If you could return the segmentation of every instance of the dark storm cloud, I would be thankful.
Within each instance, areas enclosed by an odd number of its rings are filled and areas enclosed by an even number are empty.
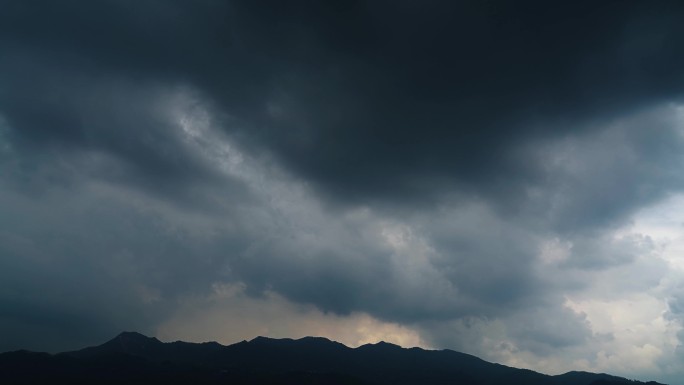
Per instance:
[[[526,183],[536,183],[545,177],[539,167],[515,156],[514,146],[530,137],[553,136],[611,116],[681,96],[683,53],[679,48],[684,31],[677,18],[683,11],[676,3],[662,2],[649,6],[633,2],[574,2],[563,5],[544,2],[449,2],[347,3],[335,5],[317,2],[280,3],[276,2],[108,2],[94,3],[71,1],[49,4],[33,1],[6,2],[3,20],[3,44],[10,56],[27,55],[27,60],[63,61],[66,55],[80,71],[130,78],[189,82],[211,95],[226,112],[237,118],[245,140],[269,146],[283,161],[337,199],[362,201],[370,197],[421,197],[455,187],[507,199],[520,199]],[[25,136],[76,136],[74,125],[66,115],[50,134],[21,126]],[[36,86],[37,79],[22,67],[27,83],[6,86],[5,97]],[[138,162],[153,164],[163,158],[146,148],[132,149],[130,156],[148,154]],[[22,107],[4,107],[9,123],[20,118]]]
[[[453,186],[506,200],[520,198],[524,183],[537,182],[545,177],[536,165],[512,152],[516,144],[536,136],[554,136],[596,120],[680,94],[678,67],[677,40],[682,28],[671,15],[679,13],[667,6],[644,15],[638,6],[582,4],[559,8],[557,4],[525,4],[505,5],[477,2],[456,5],[407,3],[389,7],[360,5],[350,13],[337,12],[342,21],[309,11],[285,11],[284,20],[295,19],[281,28],[265,28],[262,33],[288,48],[287,55],[274,55],[274,67],[280,63],[284,70],[275,70],[270,86],[276,93],[264,102],[274,105],[276,114],[261,126],[272,128],[264,136],[286,162],[339,197],[363,200],[369,196],[424,196]],[[639,24],[649,27],[650,34],[643,34]],[[320,20],[328,22],[325,28],[319,26]]]

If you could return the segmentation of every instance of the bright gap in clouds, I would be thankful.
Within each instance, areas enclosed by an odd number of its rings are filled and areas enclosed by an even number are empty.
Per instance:
[[[595,338],[573,362],[574,367],[590,371],[601,371],[633,376],[647,375],[671,380],[681,374],[684,321],[682,310],[670,306],[681,297],[684,279],[684,214],[684,195],[677,194],[637,212],[628,225],[615,231],[613,237],[617,240],[637,236],[649,245],[630,263],[614,267],[593,276],[590,284],[582,291],[567,295],[565,305],[577,313],[585,316]],[[563,260],[571,252],[572,244],[566,244],[547,254],[546,259]],[[578,358],[583,355],[590,358]],[[565,364],[563,370],[569,369]]]
[[[578,313],[585,315],[595,336],[605,336],[604,342],[592,344],[594,360],[577,360],[578,364],[586,370],[626,373],[633,376],[647,374],[653,376],[676,376],[681,373],[681,363],[683,344],[683,309],[675,307],[682,294],[684,274],[684,195],[673,195],[663,201],[635,213],[631,224],[617,232],[617,237],[632,233],[648,239],[653,244],[653,252],[639,255],[633,263],[611,269],[596,277],[594,282],[584,292],[568,296],[566,305]],[[639,285],[643,280],[651,282],[644,290]]]

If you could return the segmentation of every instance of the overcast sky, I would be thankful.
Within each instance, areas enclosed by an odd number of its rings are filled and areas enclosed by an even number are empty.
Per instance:
[[[55,352],[101,343],[123,330],[134,330],[163,339],[231,343],[261,335],[276,337],[326,336],[352,346],[383,340],[407,346],[456,349],[492,361],[554,374],[574,369],[680,384],[684,373],[684,3],[672,1],[360,1],[0,0],[0,352],[20,348]]]

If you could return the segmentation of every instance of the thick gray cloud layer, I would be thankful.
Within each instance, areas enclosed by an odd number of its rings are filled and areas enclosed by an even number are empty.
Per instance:
[[[342,317],[364,314],[417,331],[431,346],[458,348],[504,362],[528,365],[539,357],[558,357],[566,366],[549,361],[548,367],[626,368],[624,373],[653,373],[646,365],[630,372],[628,362],[656,362],[644,350],[612,362],[606,349],[621,350],[624,337],[602,327],[592,310],[598,303],[646,293],[665,307],[668,335],[683,324],[675,282],[679,273],[663,255],[662,244],[629,226],[641,210],[682,191],[682,128],[684,9],[678,2],[427,2],[421,1],[375,2],[61,1],[8,1],[0,3],[0,330],[0,350],[24,348],[60,350],[97,342],[124,328],[153,333],[189,298],[210,298],[217,284],[244,285],[244,294],[260,303],[273,296]],[[670,373],[684,372],[682,361],[662,341],[658,367]],[[642,271],[628,280],[617,277]]]

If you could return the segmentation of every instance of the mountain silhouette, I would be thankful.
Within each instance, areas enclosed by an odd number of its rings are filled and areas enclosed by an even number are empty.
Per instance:
[[[537,385],[639,385],[644,383],[605,374],[574,372],[551,376],[524,369],[518,369],[488,362],[474,356],[450,350],[426,350],[419,348],[405,348],[385,342],[350,348],[340,343],[319,337],[307,337],[299,339],[276,339],[261,337],[227,346],[215,342],[201,343],[174,342],[164,343],[155,338],[132,332],[124,332],[104,344],[54,355],[21,351],[0,354],[0,384],[47,384],[58,383],[81,384],[91,383],[106,384],[122,383],[133,384],[328,384],[407,385],[411,384],[506,385],[516,384]]]

